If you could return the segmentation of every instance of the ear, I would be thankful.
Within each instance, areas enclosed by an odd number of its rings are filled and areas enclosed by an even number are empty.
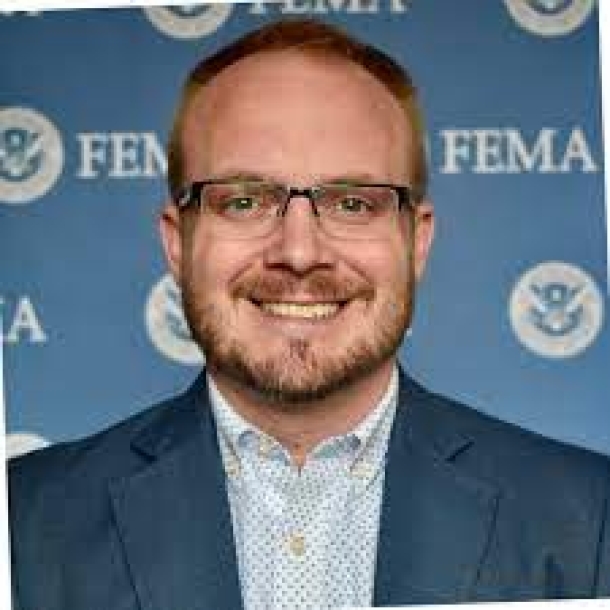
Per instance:
[[[181,234],[179,212],[176,205],[169,201],[164,207],[159,217],[159,229],[165,256],[169,269],[178,285],[180,285],[183,250],[182,238]]]
[[[415,274],[418,281],[422,278],[433,240],[435,227],[435,219],[433,206],[429,201],[425,200],[416,206],[413,239],[414,240],[413,257]]]

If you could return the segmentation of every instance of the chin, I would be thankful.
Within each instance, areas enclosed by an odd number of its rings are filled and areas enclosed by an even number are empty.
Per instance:
[[[290,339],[282,342],[282,347],[274,352],[269,344],[265,349],[267,355],[247,349],[242,342],[225,343],[222,350],[219,345],[209,347],[206,357],[210,369],[228,378],[233,382],[254,392],[269,403],[288,411],[304,408],[307,404],[325,399],[376,373],[381,367],[394,357],[400,342],[399,338],[386,344],[372,345],[363,340],[340,346],[334,345],[332,349],[325,349],[306,340]]]

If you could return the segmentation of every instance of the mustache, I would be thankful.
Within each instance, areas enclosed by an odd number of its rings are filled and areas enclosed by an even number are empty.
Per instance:
[[[233,293],[235,298],[243,298],[259,302],[265,302],[282,301],[295,294],[305,295],[321,302],[343,302],[358,298],[370,300],[374,297],[374,290],[372,286],[363,280],[356,280],[336,277],[334,273],[323,270],[317,270],[301,278],[285,273],[269,272],[243,278],[236,283]]]

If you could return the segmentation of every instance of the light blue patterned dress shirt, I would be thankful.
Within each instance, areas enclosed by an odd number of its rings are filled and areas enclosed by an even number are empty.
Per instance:
[[[397,403],[398,374],[395,368],[388,388],[380,402],[352,432],[325,440],[314,448],[301,469],[294,464],[285,448],[239,416],[219,392],[208,375],[212,409],[216,421],[219,444],[225,469],[241,587],[245,610],[321,610],[346,606],[370,606],[372,601],[386,450]]]

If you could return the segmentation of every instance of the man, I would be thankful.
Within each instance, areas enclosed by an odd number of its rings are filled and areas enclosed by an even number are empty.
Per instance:
[[[195,67],[185,87],[169,145],[170,201],[161,215],[161,236],[171,271],[182,290],[185,312],[193,335],[206,355],[207,369],[187,392],[92,438],[52,448],[17,461],[10,470],[15,600],[21,610],[163,610],[301,608],[601,596],[609,591],[607,531],[608,463],[605,458],[540,438],[427,392],[397,367],[397,351],[410,322],[415,288],[422,275],[433,235],[433,209],[427,200],[423,128],[413,86],[407,74],[387,56],[322,23],[305,20],[275,23],[240,40]]]

